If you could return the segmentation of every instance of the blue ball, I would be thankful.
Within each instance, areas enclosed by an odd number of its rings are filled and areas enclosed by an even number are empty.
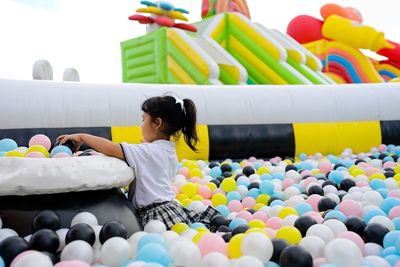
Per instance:
[[[234,162],[231,164],[231,168],[233,172],[234,171],[240,168],[240,164],[236,162]]]
[[[337,210],[333,210],[328,212],[327,212],[324,218],[325,220],[330,219],[337,219],[343,222],[347,219],[346,215],[341,212]]]
[[[270,261],[268,262],[263,266],[268,267],[280,267],[279,264],[278,264],[274,262]]]
[[[263,165],[259,162],[254,162],[253,165],[253,167],[257,170]]]
[[[0,267],[5,267],[5,264],[3,259],[0,255]]]
[[[375,191],[379,192],[382,196],[383,198],[387,198],[389,191],[389,190],[385,188],[381,188]]]
[[[4,154],[8,153],[4,151],[0,151],[0,157],[3,157],[4,155]]]
[[[7,152],[15,149],[19,146],[17,144],[14,140],[6,138],[0,140],[0,151],[4,151]]]
[[[339,161],[337,157],[331,154],[330,153],[327,157],[328,160],[333,164],[339,163],[337,162]]]
[[[272,197],[276,197],[280,199],[284,199],[284,193],[279,191],[274,191],[274,194],[273,192]]]
[[[389,161],[394,162],[394,160],[391,156],[387,156],[382,160],[385,161]]]
[[[277,199],[273,200],[270,204],[270,207],[276,206],[280,205],[278,206],[286,206],[286,203],[283,201],[279,199]]]
[[[262,180],[259,186],[260,191],[264,194],[272,195],[274,191],[274,185],[272,181],[268,180]]]
[[[239,202],[242,198],[239,192],[235,191],[230,191],[232,192],[227,193],[226,197],[227,197],[228,202],[232,200],[239,200]]]
[[[364,221],[368,224],[371,219],[376,216],[382,215],[383,216],[387,216],[382,210],[378,209],[374,209],[369,211],[363,216]]]
[[[210,176],[215,179],[216,178],[222,175],[222,172],[219,166],[217,166],[213,167],[210,171]]]
[[[328,179],[334,182],[339,185],[340,183],[343,179],[343,175],[340,171],[336,170],[334,170],[330,172],[328,176]]]
[[[300,162],[302,163],[298,164],[297,169],[300,170],[300,169],[307,170],[312,170],[313,168],[311,164],[307,162]]]
[[[229,228],[233,230],[235,228],[238,226],[243,225],[247,225],[247,221],[241,218],[235,218],[230,222],[229,227]]]
[[[127,260],[126,260],[119,266],[122,267],[126,267],[132,263],[136,262],[134,261],[136,260],[129,259]],[[102,266],[101,267],[105,266],[106,267],[105,265],[101,265],[99,266],[98,267]],[[97,266],[96,264],[95,266]]]
[[[311,205],[307,203],[303,202],[304,203],[300,203],[295,206],[296,211],[300,214],[298,215],[302,215],[310,211],[313,211],[313,209]]]
[[[400,256],[392,254],[393,255],[390,255],[383,258],[392,266],[394,266],[399,260],[400,262]]]
[[[399,255],[400,255],[400,238],[397,238],[397,240],[395,242],[396,253]]]
[[[139,248],[136,260],[141,261],[156,263],[158,263],[166,267],[168,266],[171,260],[168,252],[165,247],[159,244],[153,243],[151,243]],[[143,235],[142,239],[145,237]]]
[[[272,180],[272,176],[270,174],[266,173],[265,173],[260,176],[260,180],[263,180],[261,181],[266,180]]]
[[[248,187],[250,183],[248,178],[244,176],[240,176],[237,180],[237,185],[245,185],[243,186]]]
[[[370,183],[371,188],[375,190],[381,189],[382,188],[386,188],[386,185],[383,180],[379,179],[373,179]]]
[[[392,221],[395,227],[395,230],[400,230],[400,217],[396,218],[395,217]]]
[[[298,156],[301,161],[303,161],[307,159],[307,157],[308,157],[306,153],[300,153]]]
[[[261,194],[261,193],[260,189],[256,188],[253,188],[249,190],[247,194],[247,196],[249,196],[255,199]]]
[[[164,266],[158,263],[152,262],[148,263],[144,263],[146,264],[142,265],[142,267],[162,267]]]
[[[273,174],[272,177],[274,179],[278,179],[282,181],[283,181],[285,177],[283,173],[277,172]]]
[[[337,265],[328,263],[324,263],[326,264],[319,265],[319,267],[340,267]]]
[[[385,199],[382,202],[380,207],[387,215],[391,209],[396,206],[399,206],[400,204],[400,199],[393,197],[389,197]]]
[[[355,164],[350,160],[346,159],[348,160],[343,160],[339,163],[343,164],[346,168],[349,168]]]
[[[52,157],[58,153],[63,152],[64,152],[72,156],[72,152],[70,148],[66,146],[62,145],[58,145],[60,146],[56,146],[51,150],[50,157]]]
[[[149,244],[157,244],[166,248],[167,246],[167,244],[165,240],[161,235],[154,233],[148,233],[141,238],[138,243],[138,249],[140,249]]]
[[[197,222],[190,224],[190,228],[194,229],[201,228],[206,228],[206,227],[203,223]]]
[[[225,205],[218,205],[216,208],[217,211],[221,213],[224,217],[227,217],[228,216],[230,212],[228,207]]]
[[[397,240],[398,239],[400,238],[400,231],[393,231],[389,232],[384,236],[383,243],[384,248],[392,247],[392,246],[394,247]]]

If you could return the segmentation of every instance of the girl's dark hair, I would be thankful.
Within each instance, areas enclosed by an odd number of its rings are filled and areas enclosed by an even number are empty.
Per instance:
[[[141,109],[148,114],[154,119],[161,118],[165,124],[162,130],[164,133],[177,139],[181,133],[184,135],[184,139],[187,144],[193,151],[197,151],[196,146],[198,142],[198,137],[196,129],[196,113],[197,113],[195,105],[193,101],[189,99],[183,99],[184,110],[181,105],[174,96],[162,96],[152,97],[143,102]]]

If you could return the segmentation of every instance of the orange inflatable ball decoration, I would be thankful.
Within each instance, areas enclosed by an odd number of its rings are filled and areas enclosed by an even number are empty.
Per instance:
[[[356,21],[361,23],[362,21],[362,16],[360,12],[356,9],[351,7],[343,7],[339,5],[335,4],[327,4],[323,6],[322,6],[320,10],[320,12],[321,16],[325,19],[332,15],[336,15]]]
[[[287,34],[293,38],[300,43],[303,44],[319,40],[324,39],[322,35],[322,29],[323,21],[311,16],[305,15],[299,15],[292,20],[288,25],[287,30]]]

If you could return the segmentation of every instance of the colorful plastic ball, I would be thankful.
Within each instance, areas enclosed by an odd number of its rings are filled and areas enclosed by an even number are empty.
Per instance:
[[[143,231],[138,231],[130,236],[128,240],[129,243],[131,248],[130,251],[130,258],[136,258],[137,252],[138,243],[143,236],[147,235],[147,233]],[[165,239],[168,243],[170,240],[169,238],[173,239],[172,238],[172,237],[166,237]],[[172,232],[176,234],[175,237],[175,238],[180,237],[174,232]],[[168,231],[166,232],[170,232],[172,231]],[[162,236],[164,237],[164,235]]]
[[[232,200],[236,200],[240,201],[242,198],[240,193],[236,191],[232,191],[230,192],[226,195],[228,202]]]
[[[109,221],[103,225],[99,234],[99,239],[101,244],[102,244],[108,239],[114,237],[121,237],[125,239],[127,239],[127,231],[126,226],[117,221]]]
[[[96,239],[96,235],[95,232],[91,226],[87,224],[83,223],[78,223],[80,224],[76,224],[70,228],[66,235],[65,239],[65,243],[67,244],[73,241],[78,240],[82,240],[90,244],[91,245],[93,245]]]
[[[268,180],[262,180],[259,187],[260,191],[264,194],[267,194],[272,195],[274,191],[275,187],[274,189],[274,183],[273,185],[272,181]]]
[[[243,208],[242,203],[238,200],[232,200],[228,203],[228,207],[231,212],[238,212],[242,210]]]
[[[229,224],[229,228],[232,229],[232,230],[241,225],[247,225],[247,221],[241,218],[234,218]]]
[[[43,153],[35,151],[34,152],[30,152],[25,155],[26,158],[46,158],[46,157]]]
[[[227,217],[229,213],[229,208],[225,205],[220,205],[215,208],[218,212],[219,212],[225,217]]]
[[[306,203],[298,203],[295,207],[295,208],[299,215],[302,215],[308,212],[313,210],[312,206],[310,204]]]
[[[78,260],[91,264],[93,261],[94,257],[94,253],[92,247],[86,242],[81,240],[77,240],[70,243],[66,245],[64,249],[62,250],[60,258],[62,260],[60,261]]]
[[[272,256],[273,252],[273,246],[271,240],[264,234],[257,232],[252,232],[248,234],[243,238],[241,246],[241,250],[243,255],[250,255],[255,257],[264,262],[268,261]]]
[[[324,253],[326,259],[328,263],[336,264],[339,266],[361,266],[362,260],[362,254],[359,248],[351,240],[340,238],[338,238],[331,241],[325,246]]]
[[[246,197],[242,200],[242,204],[244,208],[251,208],[255,206],[256,204],[256,200],[254,198],[250,197]]]
[[[223,254],[217,252],[213,252],[206,255],[202,258],[200,263],[200,267],[230,267],[231,265],[229,259]]]
[[[21,253],[16,257],[14,259],[11,263],[10,267],[51,267],[54,265],[53,264],[49,257],[46,255],[37,251],[29,250],[22,253]],[[1,262],[0,265],[1,267]],[[4,263],[3,266],[4,267]]]
[[[165,232],[166,231],[166,227],[164,223],[160,221],[156,220],[150,220],[144,227],[144,231],[150,233],[154,233],[161,234]]]
[[[365,228],[363,237],[364,237],[365,242],[371,242],[379,244],[381,246],[383,246],[383,241],[384,237],[389,231],[390,230],[386,227],[380,224],[376,223],[369,223],[371,224],[367,224],[367,226]]]
[[[51,148],[51,140],[45,135],[41,134],[37,134],[30,138],[29,143],[29,147],[33,146],[34,145],[40,145],[44,147],[48,150]]]
[[[5,264],[3,259],[0,255],[0,267],[5,267]]]
[[[30,248],[35,250],[42,251],[46,251],[54,254],[58,250],[60,243],[58,236],[53,230],[47,229],[41,229],[32,234],[29,243]]]
[[[148,234],[142,237],[139,241],[137,245],[139,250],[143,247],[148,244],[152,244],[153,243],[158,244],[164,247],[167,247],[167,244],[165,240],[160,234],[152,233],[148,233]]]
[[[189,240],[185,241],[181,241],[173,244],[169,249],[170,256],[175,267],[176,266],[189,266],[194,262],[199,262],[201,258],[201,254],[198,246]]]
[[[49,157],[49,153],[47,149],[43,146],[39,145],[34,145],[30,147],[29,147],[27,151],[26,152],[27,155],[32,152],[39,152],[43,154],[44,156],[44,157],[48,158]]]
[[[130,246],[127,240],[123,238],[119,237],[113,237],[105,241],[101,248],[101,261],[106,265],[113,267],[118,267],[125,261],[129,258],[130,250]]]
[[[377,223],[382,225],[389,229],[389,231],[391,231],[395,230],[395,227],[392,221],[386,216],[377,215],[379,216],[375,216],[369,221],[369,225],[371,223]]]
[[[244,234],[237,234],[230,239],[228,246],[228,250],[229,258],[233,259],[241,257],[243,254],[241,249],[241,245],[243,240],[246,235]]]
[[[67,158],[72,156],[65,152],[60,152],[52,156],[52,158]]]
[[[182,232],[190,228],[189,227],[186,223],[178,223],[174,225],[173,225],[171,229],[173,231],[180,235]]]
[[[211,201],[214,207],[216,207],[220,205],[225,205],[227,204],[227,200],[226,196],[221,193],[217,193],[212,196]]]
[[[219,166],[214,166],[216,167],[211,168],[210,172],[210,176],[215,179],[223,174],[222,173],[222,172]]]
[[[53,266],[55,267],[90,267],[91,265],[85,262],[78,260],[72,260],[68,261],[62,261]],[[100,265],[100,267],[103,267],[103,265]],[[96,266],[98,265],[93,265]]]
[[[349,199],[345,199],[347,200],[343,200],[339,205],[339,210],[345,214],[347,216],[357,216],[361,217],[362,213],[362,209],[360,204],[356,201]]]
[[[52,157],[58,153],[63,152],[64,152],[70,155],[71,157],[72,155],[72,150],[68,147],[63,145],[59,145],[57,146],[56,146],[52,149],[50,153],[50,157]]]
[[[273,250],[273,254],[271,258],[271,261],[277,263],[279,263],[280,257],[282,252],[286,247],[290,246],[289,242],[287,240],[279,238],[274,238],[273,240],[272,238]]]
[[[314,259],[319,258],[324,256],[324,248],[326,244],[324,240],[319,237],[315,236],[306,236],[299,242],[299,246],[305,249]]]
[[[98,225],[98,221],[95,215],[89,212],[80,212],[74,216],[71,222],[71,227],[75,225],[80,223],[84,223],[93,226]]]
[[[337,238],[342,238],[347,239],[351,241],[358,246],[358,247],[363,254],[364,254],[365,248],[365,244],[363,240],[359,235],[354,232],[350,231],[345,231],[339,234],[338,234]]]
[[[299,246],[287,246],[282,252],[280,256],[279,265],[282,267],[306,267],[313,266],[313,260],[311,255],[306,250]]]
[[[239,211],[236,216],[236,218],[241,218],[247,221],[248,222],[252,220],[253,218],[253,216],[249,211],[245,210],[241,210],[243,211]]]
[[[197,193],[198,187],[193,183],[189,182],[185,184],[184,184],[181,189],[183,194],[188,195],[186,196],[191,197],[193,196]]]
[[[220,187],[226,192],[230,192],[236,190],[237,187],[236,182],[233,178],[225,178],[221,183]]]
[[[294,245],[298,244],[302,238],[302,236],[299,230],[296,228],[292,226],[283,226],[277,231],[276,236],[278,238],[280,238],[286,240],[291,244]]]
[[[150,243],[139,249],[136,260],[148,262],[153,262],[161,264],[163,266],[167,267],[170,262],[170,256],[167,250],[161,245],[154,243]]]
[[[211,233],[207,233],[203,235],[202,235],[199,240],[197,244],[202,256],[203,257],[208,254],[214,252],[218,252],[223,254],[226,255],[228,254],[228,249],[225,242],[222,238],[222,237],[216,234]]]
[[[201,185],[198,189],[197,193],[204,198],[209,199],[211,196],[211,189],[207,186],[205,185]]]
[[[1,151],[7,152],[15,149],[19,146],[17,144],[14,140],[7,138],[5,138],[0,140],[0,151]]]
[[[396,242],[399,238],[400,241],[400,231],[392,231],[388,233],[387,233],[384,238],[383,241],[383,247],[386,248],[393,246],[393,248],[396,244]]]
[[[309,216],[299,216],[294,223],[294,227],[296,227],[300,232],[303,237],[306,236],[307,231],[312,225],[317,224],[317,221],[313,218]]]
[[[25,157],[25,153],[22,152],[17,150],[10,150],[12,151],[5,152],[3,156],[6,157]]]
[[[310,227],[306,232],[306,236],[317,236],[324,240],[326,244],[327,243],[328,243],[335,238],[335,236],[333,232],[328,226],[321,224],[315,224],[311,226]]]
[[[41,229],[50,229],[55,231],[59,229],[60,227],[60,219],[59,215],[55,212],[51,210],[42,210],[35,214],[32,219],[32,228],[33,232],[35,232]]]

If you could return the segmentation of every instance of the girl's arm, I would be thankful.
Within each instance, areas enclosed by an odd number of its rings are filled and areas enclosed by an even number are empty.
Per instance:
[[[117,143],[116,143],[104,138],[88,134],[80,133],[76,133],[78,134],[62,135],[57,138],[60,142],[62,144],[69,140],[75,141],[77,151],[81,145],[85,143],[86,144],[95,150],[108,156],[110,156],[125,160],[125,158],[121,146]]]

